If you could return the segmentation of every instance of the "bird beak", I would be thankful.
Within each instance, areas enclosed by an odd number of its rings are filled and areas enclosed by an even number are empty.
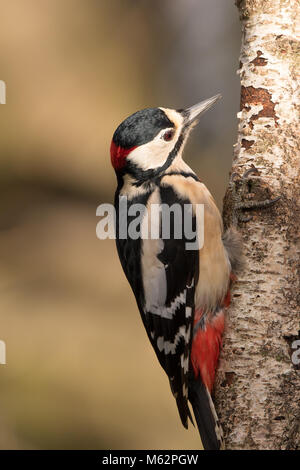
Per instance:
[[[220,94],[214,96],[195,105],[185,109],[184,112],[186,119],[187,124],[190,124],[195,121],[195,119],[200,117],[203,114],[217,101],[221,98]]]

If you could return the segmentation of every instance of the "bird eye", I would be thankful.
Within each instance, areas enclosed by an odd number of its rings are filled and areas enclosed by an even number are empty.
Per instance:
[[[173,130],[169,130],[165,132],[162,137],[165,141],[169,141],[172,140],[172,139],[174,135],[174,131]]]

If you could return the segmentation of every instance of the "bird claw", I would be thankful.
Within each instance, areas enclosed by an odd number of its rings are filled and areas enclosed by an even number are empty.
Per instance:
[[[231,175],[231,182],[234,182],[241,179],[241,175],[240,177],[239,173],[235,172],[234,171]]]
[[[239,213],[237,216],[239,222],[243,222],[246,223],[253,219],[253,216],[252,215],[248,216],[245,216]]]
[[[276,203],[281,197],[282,196],[279,196],[273,199],[266,199],[262,201],[255,201],[253,200],[245,202],[242,202],[236,205],[236,209],[241,210],[248,210],[264,208],[268,207]]]
[[[250,169],[246,170],[242,176],[242,179],[247,179],[251,173],[253,173],[257,175],[258,176],[260,175],[259,171],[253,164]]]
[[[260,174],[258,169],[253,165],[247,170],[246,170],[242,176],[236,172],[232,173],[230,182],[234,184],[234,189],[236,194],[235,199],[235,205],[233,209],[235,222],[241,222],[246,223],[253,219],[252,215],[247,216],[242,213],[242,211],[259,209],[263,209],[271,206],[277,202],[281,197],[281,195],[273,199],[267,199],[260,201],[250,200],[246,201],[242,201],[239,193],[237,190],[237,184],[235,183],[240,183],[242,185],[239,187],[249,184],[249,176],[252,174],[259,176]]]
[[[231,182],[239,181],[243,180],[247,180],[250,174],[252,173],[258,176],[260,175],[260,173],[258,169],[252,164],[250,168],[244,172],[245,173],[241,176],[238,172],[233,172],[231,175]]]

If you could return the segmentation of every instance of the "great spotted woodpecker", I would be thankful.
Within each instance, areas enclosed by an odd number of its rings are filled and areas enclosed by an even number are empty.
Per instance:
[[[230,302],[229,290],[235,263],[238,259],[240,247],[236,232],[229,230],[224,236],[220,214],[210,193],[194,172],[182,159],[182,152],[190,131],[200,116],[219,99],[219,95],[183,110],[161,108],[150,108],[139,111],[124,120],[115,131],[111,145],[111,161],[116,173],[118,185],[115,197],[116,221],[116,244],[122,267],[133,291],[146,331],[160,363],[168,376],[172,392],[176,400],[182,424],[188,428],[188,418],[193,421],[188,405],[189,400],[192,406],[204,449],[222,449],[222,433],[211,396],[224,326],[224,314]],[[174,224],[179,222],[172,218],[173,229],[169,238],[161,236],[157,239],[137,237],[125,237],[119,212],[120,201],[126,197],[128,212],[125,223],[129,224],[132,219],[129,207],[138,203],[149,209],[152,204],[167,204],[170,208],[174,204],[204,204],[204,245],[199,249],[187,250],[184,234],[181,239],[174,238]]]

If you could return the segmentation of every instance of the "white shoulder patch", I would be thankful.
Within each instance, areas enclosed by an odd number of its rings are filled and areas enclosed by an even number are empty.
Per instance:
[[[163,306],[165,304],[167,296],[167,285],[166,274],[164,264],[156,257],[164,249],[164,242],[160,239],[151,239],[149,235],[149,239],[145,238],[142,240],[141,261],[142,275],[146,306],[145,305],[146,310],[151,311],[159,306]],[[159,191],[157,188],[149,198],[147,205],[148,213],[145,214],[141,229],[143,233],[151,228],[150,217],[151,213],[149,209],[151,204],[160,204],[161,201]],[[154,222],[152,220],[152,227]],[[157,231],[159,233],[158,228]]]

